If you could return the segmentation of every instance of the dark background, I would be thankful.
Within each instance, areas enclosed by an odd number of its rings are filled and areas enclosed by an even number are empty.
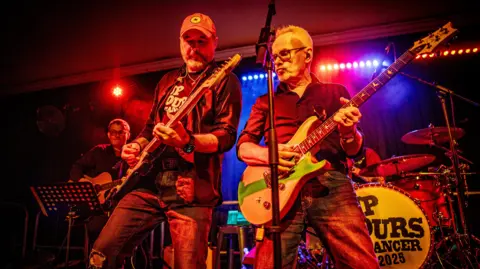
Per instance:
[[[125,77],[119,82],[126,93],[117,99],[111,95],[112,80],[106,80],[28,93],[5,96],[0,100],[0,113],[6,123],[1,131],[3,174],[3,186],[0,190],[1,201],[15,203],[25,206],[30,215],[27,252],[31,249],[32,231],[35,215],[39,210],[29,189],[31,185],[67,181],[70,165],[86,151],[98,143],[108,143],[105,128],[109,121],[116,117],[124,118],[131,123],[133,137],[140,131],[150,108],[154,86],[167,70]],[[426,128],[431,124],[435,126],[445,126],[445,121],[436,90],[398,74],[360,109],[363,114],[361,126],[365,134],[366,145],[376,150],[383,159],[410,154],[434,154],[437,160],[420,170],[441,165],[452,166],[443,151],[426,145],[408,145],[400,141],[401,137],[411,131]],[[320,70],[319,65],[334,60],[338,62],[350,62],[361,59],[384,59],[393,62],[393,52],[385,56],[384,49],[389,42],[394,43],[397,57],[411,47],[414,41],[424,37],[428,33],[402,35],[359,42],[317,47],[315,51],[315,61],[312,70],[322,81],[344,84],[349,90],[352,96],[369,83],[374,69],[364,69],[324,72]],[[479,103],[478,84],[480,56],[475,54],[431,58],[413,61],[403,71],[431,82],[435,82],[463,96]],[[479,138],[480,108],[453,96],[451,101],[447,98],[448,113],[454,112],[454,118],[449,119],[465,131],[465,135],[457,141],[462,155],[472,161],[469,172],[479,171]],[[246,165],[238,161],[233,150],[225,154],[223,169],[223,194],[225,200],[236,200],[237,184]],[[267,92],[265,80],[255,80],[242,82],[243,106],[239,133],[248,117],[251,106],[257,97]],[[6,208],[2,218],[9,228],[2,230],[2,242],[9,246],[11,241],[18,246],[23,226],[22,215]],[[60,243],[65,235],[65,223],[62,216],[55,216],[46,220],[40,241]],[[480,47],[478,25],[472,24],[461,28],[457,39],[451,43],[451,48]],[[473,234],[479,235],[480,220],[474,210],[480,205],[480,195],[471,195],[468,199],[466,218]],[[240,78],[245,75],[263,72],[252,57],[242,59],[241,65],[234,71]],[[467,176],[469,191],[480,191],[480,179],[478,175]],[[217,215],[216,223],[225,223],[225,215]],[[18,254],[18,249],[3,254],[10,258]],[[51,120],[46,126],[40,127],[45,120]]]

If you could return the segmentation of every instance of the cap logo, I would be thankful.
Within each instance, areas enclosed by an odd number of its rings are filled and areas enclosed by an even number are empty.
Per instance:
[[[200,22],[201,20],[202,19],[198,16],[193,16],[190,20],[190,22],[196,24]]]

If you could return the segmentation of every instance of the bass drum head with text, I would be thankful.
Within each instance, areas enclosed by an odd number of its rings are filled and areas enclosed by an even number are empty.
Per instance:
[[[384,268],[413,269],[420,268],[425,265],[429,258],[431,253],[432,241],[432,234],[428,220],[421,207],[419,207],[407,193],[400,189],[390,185],[378,184],[363,184],[355,187],[358,200],[366,217],[366,222],[380,266]]]

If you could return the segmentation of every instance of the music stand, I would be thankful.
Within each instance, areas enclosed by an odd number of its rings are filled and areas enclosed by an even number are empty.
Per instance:
[[[61,214],[66,212],[66,219],[68,219],[66,254],[65,268],[68,268],[69,264],[70,238],[71,232],[71,228],[73,224],[73,219],[77,218],[80,216],[89,216],[99,214],[103,214],[104,212],[98,199],[94,186],[91,182],[73,182],[71,183],[63,183],[49,184],[37,186],[31,186],[30,188],[43,214],[47,217],[52,214]]]

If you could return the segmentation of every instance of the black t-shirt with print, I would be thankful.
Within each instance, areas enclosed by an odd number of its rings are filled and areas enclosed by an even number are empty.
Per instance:
[[[154,167],[147,176],[147,178],[155,178],[154,185],[152,180],[142,180],[140,187],[149,189],[158,193],[161,200],[166,204],[172,206],[185,204],[187,199],[180,193],[176,185],[179,177],[184,178],[191,178],[195,175],[191,175],[193,168],[193,155],[187,155],[180,149],[164,145],[164,150],[159,156]],[[158,108],[158,113],[164,124],[167,124],[171,118],[175,115],[186,101],[190,95],[193,87],[193,82],[187,75],[182,82],[177,82],[172,87],[166,97],[164,105]],[[186,126],[187,117],[180,119],[184,126]],[[183,183],[185,186],[189,183]]]

